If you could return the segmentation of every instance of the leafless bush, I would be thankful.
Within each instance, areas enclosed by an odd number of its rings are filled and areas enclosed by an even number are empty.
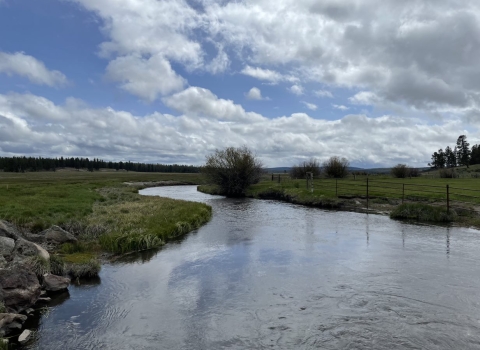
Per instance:
[[[302,162],[297,165],[293,166],[290,171],[290,176],[295,179],[305,179],[306,177],[306,173],[308,172],[312,172],[314,177],[318,177],[321,173],[320,163],[315,159],[313,158],[308,161],[306,161]]]
[[[323,163],[323,170],[325,173],[327,177],[338,178],[343,178],[347,176],[348,174],[348,169],[349,163],[347,159],[345,158],[341,158],[337,156],[333,156],[328,160]]]

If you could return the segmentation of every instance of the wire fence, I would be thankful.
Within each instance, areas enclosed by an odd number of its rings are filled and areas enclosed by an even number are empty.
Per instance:
[[[360,198],[366,201],[367,210],[370,208],[371,201],[379,198],[388,199],[392,199],[402,203],[409,202],[428,202],[433,205],[446,206],[447,211],[454,209],[460,215],[470,213],[480,213],[480,189],[465,188],[448,184],[442,185],[437,185],[397,182],[380,179],[372,179],[367,177],[363,179],[338,179],[318,178],[313,181],[312,186],[312,190],[323,192],[327,193],[338,198]],[[283,183],[293,181],[288,174],[277,174],[272,176],[272,181]]]

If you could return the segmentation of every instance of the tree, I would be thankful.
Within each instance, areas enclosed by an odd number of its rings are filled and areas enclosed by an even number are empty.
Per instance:
[[[245,191],[250,185],[258,182],[263,171],[263,165],[247,147],[243,146],[238,148],[233,147],[229,147],[223,150],[216,150],[213,154],[206,156],[206,163],[202,170],[210,183],[217,185],[223,194],[230,197],[237,197],[245,195]]]
[[[465,165],[468,169],[470,162],[470,158],[471,152],[469,148],[469,142],[468,144],[466,135],[460,135],[457,140],[457,164],[460,165]]]
[[[472,148],[471,153],[470,164],[472,165],[476,164],[480,164],[480,145],[474,145]]]
[[[329,159],[323,163],[323,170],[325,173],[327,177],[339,178],[343,178],[347,176],[348,174],[349,161],[345,158],[341,158],[337,156],[334,156]]]
[[[454,152],[448,145],[445,149],[445,155],[446,167],[451,168],[456,167],[457,163],[456,158],[456,148]]]
[[[312,158],[308,161],[304,161],[303,163],[299,163],[299,164],[292,167],[290,171],[290,175],[292,178],[301,179],[305,179],[306,177],[306,173],[308,172],[312,172],[314,177],[318,177],[321,173],[320,164],[315,158]]]
[[[428,164],[431,167],[436,169],[440,168],[444,168],[446,163],[445,153],[444,153],[443,149],[439,149],[438,151],[433,153],[432,156],[432,162]]]

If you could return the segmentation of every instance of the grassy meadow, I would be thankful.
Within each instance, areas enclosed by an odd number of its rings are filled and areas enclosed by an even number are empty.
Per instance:
[[[62,246],[59,252],[67,265],[82,264],[86,266],[94,261],[96,253],[107,251],[113,253],[122,253],[158,247],[170,239],[184,234],[207,222],[211,216],[211,208],[205,204],[182,201],[165,198],[141,196],[137,193],[140,187],[126,186],[123,182],[178,181],[188,184],[202,184],[202,177],[198,174],[144,173],[107,171],[93,172],[66,170],[60,170],[55,172],[12,173],[0,172],[0,218],[14,223],[20,227],[33,232],[38,232],[53,225],[58,225],[80,237],[80,242],[74,245],[70,244]]]

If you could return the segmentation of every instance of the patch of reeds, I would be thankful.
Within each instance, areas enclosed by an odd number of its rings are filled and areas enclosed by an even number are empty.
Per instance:
[[[416,220],[423,222],[430,222],[445,223],[454,221],[457,217],[456,212],[451,208],[449,212],[445,207],[436,206],[420,203],[405,203],[400,205],[395,209],[391,212],[390,217],[394,219]]]
[[[77,253],[73,254],[67,255],[63,257],[65,264],[65,273],[73,278],[84,278],[97,277],[101,269],[101,265],[97,258],[93,254],[89,253]]]

